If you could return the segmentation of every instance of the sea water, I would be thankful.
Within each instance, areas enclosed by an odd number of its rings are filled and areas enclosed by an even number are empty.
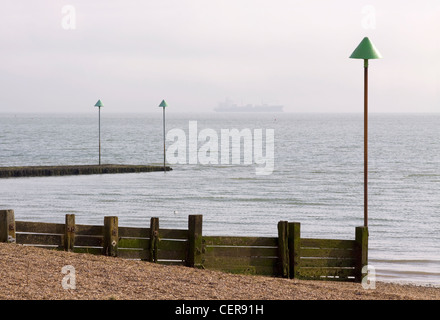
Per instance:
[[[188,214],[203,214],[203,233],[209,235],[277,236],[277,221],[301,222],[302,237],[354,239],[356,226],[363,225],[363,114],[227,113],[197,113],[177,114],[171,109],[166,109],[166,133],[175,128],[188,132],[190,122],[197,121],[198,130],[209,129],[220,134],[222,129],[274,130],[274,165],[272,174],[256,175],[256,164],[188,163],[173,164],[171,172],[162,172],[104,175],[13,178],[0,179],[0,209],[14,209],[17,220],[64,223],[64,214],[75,213],[77,223],[102,225],[104,216],[117,215],[121,226],[149,226],[149,217],[159,217],[163,228],[186,228]],[[374,267],[378,280],[440,286],[440,114],[369,114],[369,264]],[[0,166],[98,164],[98,115],[93,113],[89,114],[0,114]],[[102,163],[121,164],[163,164],[163,133],[162,112],[139,114],[106,114],[103,109],[101,120]],[[197,147],[203,146],[206,141],[199,141]],[[176,141],[167,141],[167,148]]]

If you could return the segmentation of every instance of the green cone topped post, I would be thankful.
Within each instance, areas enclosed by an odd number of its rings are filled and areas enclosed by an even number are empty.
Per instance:
[[[164,158],[163,163],[164,173],[166,173],[166,159],[165,142],[166,138],[165,131],[165,108],[169,106],[168,105],[165,101],[166,100],[162,100],[162,101],[159,106],[163,108],[163,156]]]
[[[95,103],[95,107],[98,107],[99,111],[99,165],[101,165],[101,142],[100,123],[100,108],[104,106],[101,100],[98,100],[96,104]]]
[[[382,58],[382,56],[368,37],[365,37],[353,52],[349,58],[356,59],[364,59],[364,227],[368,227],[368,65],[369,67],[368,59],[378,59]]]

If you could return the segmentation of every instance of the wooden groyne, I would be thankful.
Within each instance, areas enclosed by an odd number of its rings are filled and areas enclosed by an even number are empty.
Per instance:
[[[170,265],[184,265],[190,267],[209,269],[232,273],[262,275],[288,278],[361,282],[364,272],[364,268],[368,263],[368,227],[356,227],[354,240],[322,239],[302,238],[300,232],[300,223],[281,221],[273,228],[278,229],[278,237],[207,236],[202,233],[203,215],[189,215],[187,229],[168,229],[159,227],[159,217],[150,218],[150,228],[118,226],[118,216],[104,216],[104,225],[84,225],[75,223],[75,214],[66,214],[65,223],[52,223],[15,221],[14,210],[0,210],[0,241],[82,253],[99,254],[129,259],[134,259]]]
[[[143,172],[164,171],[164,166],[142,165],[105,164],[103,165],[75,165],[53,166],[34,166],[12,167],[0,167],[0,178],[21,177],[53,176],[76,175],[105,174],[128,173]],[[166,172],[173,169],[169,167],[166,167]]]

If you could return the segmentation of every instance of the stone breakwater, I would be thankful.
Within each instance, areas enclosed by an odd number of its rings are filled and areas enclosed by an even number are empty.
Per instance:
[[[142,172],[164,171],[164,167],[155,165],[141,165],[105,164],[103,165],[74,165],[52,166],[33,166],[11,167],[0,167],[0,178],[23,177],[53,176],[74,175],[101,174],[131,173]],[[169,167],[165,167],[166,172],[173,169]]]

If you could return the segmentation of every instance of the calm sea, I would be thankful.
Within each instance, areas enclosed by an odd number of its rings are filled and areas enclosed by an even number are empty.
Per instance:
[[[150,217],[159,217],[161,226],[167,228],[186,228],[188,214],[204,214],[203,233],[209,235],[233,235],[276,236],[278,220],[301,222],[302,237],[354,239],[355,227],[363,224],[363,114],[226,114],[214,113],[174,114],[170,107],[166,116],[167,131],[177,127],[188,134],[190,121],[197,121],[198,130],[211,129],[220,136],[221,129],[252,129],[274,129],[274,169],[271,175],[256,175],[256,165],[188,164],[174,164],[172,172],[82,176],[0,179],[0,208],[14,209],[17,220],[53,222],[63,223],[65,213],[75,213],[77,224],[102,224],[105,215],[117,215],[121,226],[149,226]],[[370,114],[369,141],[369,223],[370,241],[369,262],[376,270],[377,279],[383,281],[406,282],[440,286],[440,114]],[[86,114],[0,114],[0,166],[94,164],[98,163],[98,112]],[[107,114],[103,108],[101,118],[102,162],[126,164],[162,164],[163,158],[162,113],[147,114]]]

